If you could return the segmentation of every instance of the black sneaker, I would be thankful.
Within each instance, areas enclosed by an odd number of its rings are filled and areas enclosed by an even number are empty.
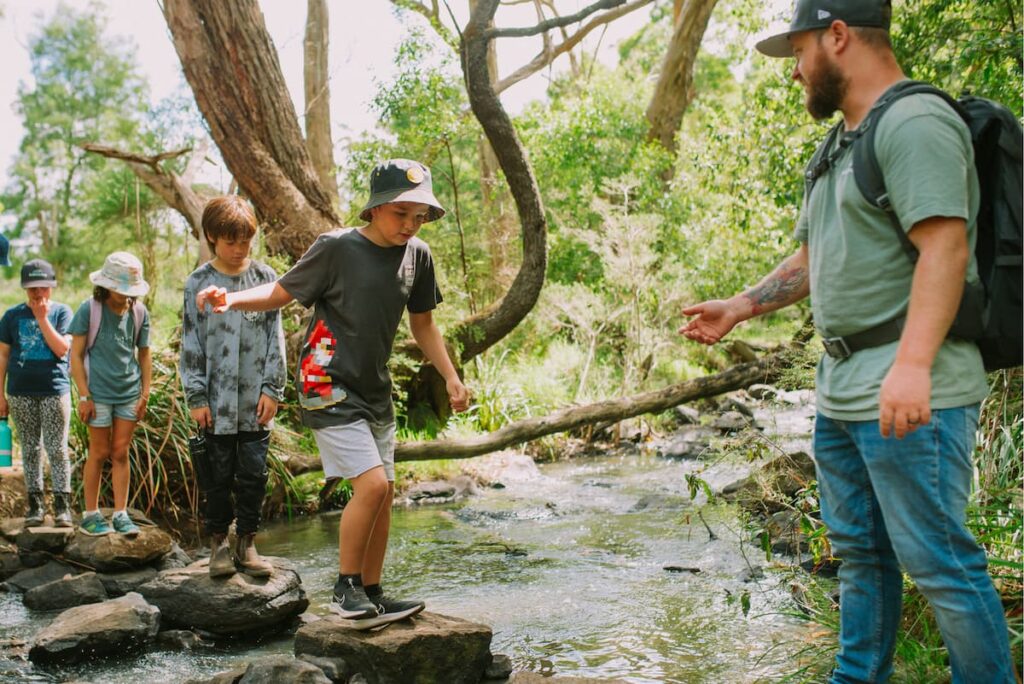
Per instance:
[[[345,582],[340,581],[335,584],[332,601],[329,607],[333,612],[345,619],[360,619],[378,616],[377,606],[369,600],[362,586],[354,584],[353,580],[349,579]]]
[[[400,600],[389,597],[386,595],[382,594],[370,598],[371,602],[376,605],[377,610],[380,615],[392,618],[393,620],[401,619],[415,615],[421,612],[425,607],[425,603],[421,601],[409,600]]]

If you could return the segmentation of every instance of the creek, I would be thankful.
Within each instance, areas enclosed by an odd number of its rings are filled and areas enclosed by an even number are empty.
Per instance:
[[[613,454],[541,464],[539,475],[450,504],[395,509],[385,581],[388,593],[425,599],[429,610],[489,624],[495,632],[491,652],[509,654],[516,669],[549,674],[623,679],[634,683],[687,682],[729,683],[775,681],[794,670],[795,655],[808,644],[807,624],[795,618],[784,572],[767,571],[762,579],[749,580],[750,568],[766,565],[762,552],[750,542],[733,505],[702,505],[703,494],[691,501],[684,476],[698,472],[714,489],[745,475],[751,467],[741,458],[720,459],[711,464],[667,459],[631,445]],[[39,668],[15,659],[0,659],[0,681],[60,681],[157,684],[205,677],[269,654],[292,653],[292,638],[278,635],[255,642],[220,644],[189,652],[151,650],[133,659],[94,662],[66,669]],[[302,578],[314,614],[325,614],[336,569],[338,514],[268,524],[259,537],[260,553],[290,558]],[[810,413],[806,404],[756,412],[771,440],[787,449],[805,448]],[[53,616],[24,609],[18,594],[0,594],[0,641],[31,638]]]

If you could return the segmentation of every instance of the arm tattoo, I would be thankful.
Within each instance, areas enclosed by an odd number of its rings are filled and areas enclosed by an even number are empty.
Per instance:
[[[793,296],[803,288],[807,279],[807,270],[802,267],[795,267],[787,268],[784,264],[760,283],[743,295],[751,302],[752,311],[756,315],[761,314],[767,310],[781,307],[792,302]]]

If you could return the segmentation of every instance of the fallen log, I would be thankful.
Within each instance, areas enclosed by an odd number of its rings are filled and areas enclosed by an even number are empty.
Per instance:
[[[461,439],[447,439],[402,443],[396,444],[395,461],[412,461],[468,458],[499,450],[556,433],[568,431],[585,425],[607,421],[616,422],[647,413],[659,413],[685,402],[721,394],[761,382],[772,382],[783,360],[783,353],[775,353],[758,361],[736,365],[723,372],[687,381],[645,393],[581,406],[567,407],[545,416],[526,419],[509,424],[493,432]]]

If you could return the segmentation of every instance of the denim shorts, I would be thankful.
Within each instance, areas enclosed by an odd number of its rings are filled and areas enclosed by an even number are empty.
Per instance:
[[[375,467],[383,466],[387,480],[393,482],[395,478],[394,458],[395,436],[395,423],[371,424],[364,419],[351,423],[312,430],[320,453],[325,476],[329,478],[336,477],[351,479]]]
[[[137,420],[136,411],[137,401],[132,403],[113,404],[94,402],[95,412],[95,416],[87,423],[92,427],[102,428],[103,427],[111,427],[113,418],[136,422]]]

